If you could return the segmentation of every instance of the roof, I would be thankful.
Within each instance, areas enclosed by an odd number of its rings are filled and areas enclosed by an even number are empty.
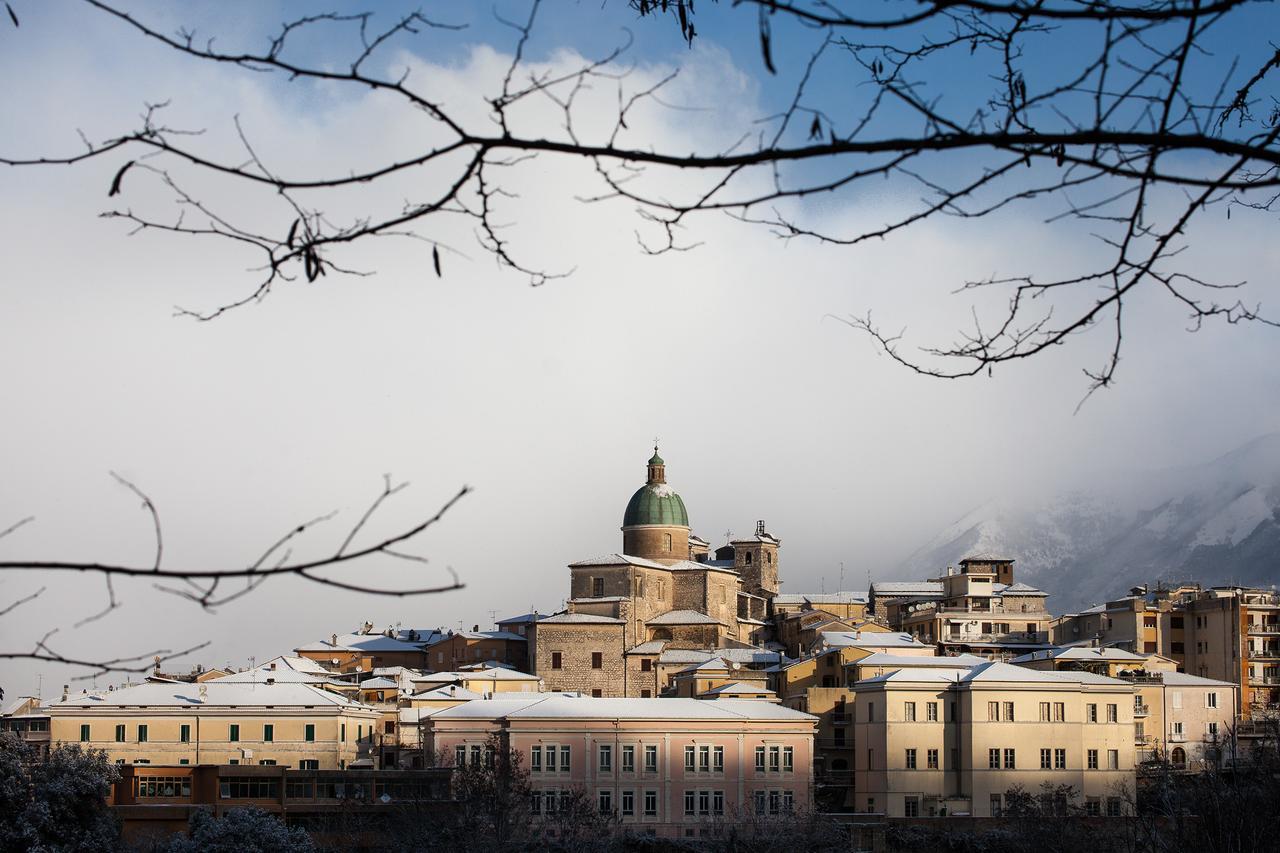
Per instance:
[[[979,553],[963,558],[958,561],[961,565],[972,562],[979,562],[984,563],[993,562],[1006,562],[1011,563],[1015,561],[1011,558],[998,557],[987,554]]]
[[[956,668],[976,666],[987,662],[985,658],[967,654],[955,656],[939,656],[933,657],[905,655],[896,655],[891,653],[877,652],[850,663],[845,666],[924,667]]]
[[[1211,679],[1180,672],[1160,672],[1164,685],[1183,686],[1201,686],[1238,687],[1234,683]]]
[[[337,644],[325,640],[296,647],[295,651],[307,651],[316,652],[348,650],[370,652],[408,652],[421,651],[429,639],[424,637],[418,641],[412,642],[394,637],[388,637],[382,634],[337,634]]]
[[[1038,596],[1048,597],[1048,593],[1024,583],[1020,582],[1016,582],[1005,586],[1000,590],[1001,594],[1008,594]]]
[[[377,677],[363,681],[359,685],[360,690],[387,689],[397,689],[399,685],[397,681],[383,677]]]
[[[458,686],[452,686],[446,685],[427,690],[410,696],[411,699],[426,700],[447,700],[454,699],[462,701],[483,698],[483,694]]]
[[[1111,647],[1070,646],[1039,650],[1013,658],[1010,663],[1018,664],[1044,660],[1060,660],[1140,663],[1146,660],[1146,656]]]
[[[536,623],[537,625],[552,624],[625,624],[625,620],[613,617],[581,613],[565,613],[541,619]]]
[[[667,569],[665,565],[643,558],[617,553],[610,553],[568,564],[569,568],[598,566],[629,565],[657,569]]]
[[[900,647],[931,648],[908,633],[892,632],[860,632],[824,631],[819,634],[821,643],[827,647],[838,648],[887,648]]]
[[[732,561],[701,561],[679,560],[665,567],[672,571],[716,571],[734,574],[739,574],[733,567]]]
[[[499,626],[509,624],[524,624],[541,620],[547,616],[533,612],[498,620],[495,624]]]
[[[683,501],[673,488],[665,483],[649,483],[639,488],[632,496],[624,510],[623,527],[648,525],[689,527],[688,513]]]
[[[682,649],[664,649],[659,656],[659,664],[699,663],[718,658],[745,664],[766,665],[777,663],[786,659],[782,653],[759,648],[725,648],[712,650]]]
[[[808,603],[815,604],[858,604],[867,602],[867,593],[847,592],[835,592],[833,593],[806,593],[780,594],[774,597],[774,605],[791,605]]]
[[[216,679],[198,684],[178,683],[145,683],[102,693],[74,696],[49,704],[51,709],[137,706],[186,708],[203,707],[252,707],[335,706],[374,711],[371,707],[308,684],[294,683],[231,683]]]
[[[925,581],[923,582],[876,582],[871,585],[870,594],[875,595],[916,595],[943,594],[943,586],[942,582]]]
[[[508,719],[581,718],[615,720],[681,720],[762,721],[815,722],[817,717],[773,703],[747,699],[724,699],[709,701],[687,698],[600,698],[543,694],[544,698],[504,713]],[[494,705],[496,700],[485,700],[441,711],[436,718],[447,718],[466,715],[459,712],[477,705]]]
[[[441,636],[430,644],[434,645],[460,636],[466,639],[481,640],[489,639],[498,640],[507,640],[527,642],[527,638],[515,633],[503,630],[493,631],[460,631],[450,635]]]
[[[625,654],[657,654],[661,652],[666,645],[668,641],[662,640],[654,640],[643,643],[637,645],[628,650]]]
[[[719,621],[705,614],[691,610],[672,610],[646,621],[646,625],[720,625]]]
[[[1080,683],[1111,684],[1129,686],[1127,682],[1080,671],[1053,671],[1035,670],[1002,662],[987,662],[974,668],[960,678],[962,682],[980,681],[987,682],[994,681],[1005,682]]]
[[[762,694],[775,695],[773,691],[764,686],[747,684],[742,682],[731,682],[705,691],[699,695],[706,696],[729,696],[745,694],[755,695]]]

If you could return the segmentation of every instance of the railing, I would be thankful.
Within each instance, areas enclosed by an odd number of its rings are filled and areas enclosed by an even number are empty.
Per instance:
[[[1272,658],[1280,658],[1280,648],[1270,648],[1268,649],[1249,649],[1247,655],[1249,659]]]
[[[1250,623],[1247,628],[1247,633],[1252,634],[1258,634],[1271,635],[1280,634],[1280,625],[1274,624],[1254,624]]]
[[[1250,675],[1248,680],[1250,684],[1273,685],[1280,685],[1280,676],[1258,676]]]
[[[1133,711],[1134,716],[1149,716],[1149,706],[1145,704],[1141,704],[1135,703]]]
[[[1166,739],[1170,742],[1179,743],[1186,742],[1187,738],[1186,733],[1175,733],[1171,732]]]
[[[1048,642],[1048,632],[1022,632],[1012,631],[1007,633],[951,633],[942,635],[941,642],[946,643],[988,643],[1003,640],[1017,640],[1029,642]]]

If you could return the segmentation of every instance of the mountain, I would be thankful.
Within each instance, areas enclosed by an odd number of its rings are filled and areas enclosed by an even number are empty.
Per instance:
[[[1015,577],[1050,592],[1050,609],[1066,613],[1125,594],[1130,587],[1154,581],[1197,581],[1206,586],[1228,583],[1258,586],[1280,585],[1280,433],[1266,435],[1208,463],[1122,477],[1122,482],[1090,491],[1075,491],[1027,501],[993,501],[970,511],[903,562],[895,574],[910,578],[933,577],[968,554],[984,553],[1015,558]]]

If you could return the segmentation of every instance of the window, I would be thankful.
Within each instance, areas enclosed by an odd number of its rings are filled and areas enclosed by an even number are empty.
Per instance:
[[[602,698],[602,689],[598,688],[594,688],[596,689],[592,689],[591,694],[592,698]]]
[[[596,652],[592,652],[591,657],[591,667],[594,669],[603,669],[603,653],[598,651]]]
[[[988,703],[988,721],[1000,721],[1000,702],[992,701]]]
[[[315,741],[315,724],[306,724],[304,727],[304,741],[311,742]]]
[[[137,728],[137,742],[142,743],[148,741],[148,726],[145,724],[140,724]]]
[[[651,690],[647,689],[641,689],[641,698],[651,698],[652,694],[651,695]]]
[[[914,748],[907,748],[905,751],[905,768],[911,770],[917,769],[917,750]]]
[[[926,717],[927,721],[934,722],[938,720],[938,702],[926,702]]]
[[[621,792],[621,814],[625,817],[634,815],[635,811],[635,803],[634,792],[630,790],[625,790]]]
[[[1065,721],[1065,703],[1059,702],[1054,704],[1053,718],[1054,722],[1061,722]]]
[[[126,739],[126,726],[123,724],[117,724],[115,727],[115,742],[124,742]]]
[[[1182,691],[1170,691],[1170,700],[1172,708],[1177,709],[1182,709]]]
[[[792,772],[794,767],[794,762],[793,747],[784,747],[782,751],[783,763],[783,772]]]
[[[757,772],[764,772],[766,768],[766,750],[764,746],[757,746],[755,749],[755,768]]]
[[[698,814],[703,816],[710,815],[710,791],[703,790],[698,792]]]
[[[1219,732],[1219,725],[1217,721],[1212,721],[1207,724],[1207,733],[1210,739],[1217,739]]]
[[[1041,769],[1052,769],[1052,750],[1048,748],[1042,748],[1040,751],[1040,765]]]
[[[744,556],[745,565],[749,566],[752,565],[752,561],[753,557],[752,553],[748,552]]]
[[[776,746],[771,746],[769,749],[769,772],[779,772],[780,768],[780,748]]]
[[[646,772],[657,772],[658,752],[657,746],[647,745],[644,749],[645,760],[644,763],[644,768]]]
[[[257,763],[261,766],[275,766],[277,763],[275,759],[262,759]]]
[[[598,809],[601,814],[609,814],[613,811],[612,802],[612,792],[608,789],[602,789],[598,791]]]
[[[223,777],[220,782],[220,798],[225,799],[279,799],[279,776],[263,776],[261,777]]]
[[[1002,794],[990,794],[990,812],[992,817],[999,817],[1002,813]]]
[[[694,772],[696,768],[696,751],[695,747],[690,745],[685,747],[685,772]]]
[[[652,670],[652,663],[651,659],[646,658],[642,658],[640,662],[640,670],[643,672],[648,672]]]
[[[667,553],[672,551],[672,535],[668,533],[664,535],[664,549]]]
[[[927,766],[928,769],[939,769],[939,749],[928,749],[926,754]]]
[[[1094,797],[1090,797],[1086,799],[1085,806],[1085,812],[1086,816],[1100,816],[1101,812],[1101,804],[1098,798]]]
[[[186,743],[190,741],[190,725],[186,724],[182,724],[180,727],[180,742]]]
[[[1014,703],[1010,701],[1003,702],[1003,719],[1007,721],[1015,721],[1014,708]]]
[[[653,817],[657,815],[658,811],[658,792],[654,790],[648,790],[644,792],[644,815],[647,817]]]
[[[869,813],[873,813],[875,810],[875,798],[869,797],[866,802],[866,811]],[[762,808],[758,808],[757,813],[762,813]]]
[[[1063,770],[1067,769],[1066,749],[1054,749],[1054,769]]]
[[[685,791],[684,796],[684,814],[687,816],[693,816],[695,813],[696,803],[695,799],[696,795],[694,791]]]
[[[603,773],[612,773],[612,745],[600,745],[598,749],[598,763],[599,771]]]
[[[1098,723],[1098,710],[1096,704],[1091,703],[1086,705],[1086,721],[1090,723]]]
[[[768,791],[769,809],[769,814],[774,815],[778,814],[780,809],[780,792],[775,790]]]
[[[1206,708],[1218,708],[1218,694],[1215,692],[1208,692],[1206,695]]]
[[[542,766],[542,746],[532,746],[530,754],[530,772],[533,773],[541,772]]]
[[[238,742],[240,739],[240,728],[239,724],[230,724],[228,740],[232,742]]]
[[[766,804],[766,793],[763,791],[754,791],[755,814],[760,815],[765,814]]]
[[[1172,735],[1180,738],[1184,735],[1183,721],[1177,721],[1172,724]]]
[[[621,768],[622,772],[634,772],[635,768],[635,747],[628,745],[621,748]]]
[[[88,742],[91,738],[90,736],[91,732],[89,724],[80,724],[80,742]]]
[[[273,724],[264,724],[263,729],[263,742],[274,742],[274,728]]]
[[[551,669],[562,669],[562,653],[557,651],[558,652],[552,652],[551,659]]]
[[[1098,749],[1089,749],[1087,752],[1087,769],[1092,770],[1098,770]]]
[[[346,740],[346,723],[340,723],[340,741],[345,742]]]
[[[1109,770],[1119,770],[1119,751],[1114,749],[1109,749],[1107,752],[1107,766]]]
[[[1108,797],[1106,805],[1106,813],[1108,817],[1119,817],[1122,813],[1122,802],[1120,798],[1116,797]]]
[[[1118,706],[1115,704],[1107,704],[1106,708],[1107,710],[1107,723],[1116,723],[1118,720]]]
[[[191,797],[191,780],[190,776],[176,777],[145,776],[136,778],[137,794],[138,799]]]
[[[874,769],[874,748],[867,748],[867,769],[870,770]]]
[[[1047,702],[1039,702],[1039,720],[1042,722],[1047,722],[1051,720],[1051,703]]]
[[[1004,749],[1004,769],[1016,769],[1015,754],[1015,749]]]
[[[546,772],[556,772],[557,766],[557,746],[546,746],[544,755],[545,761],[545,768]]]
[[[954,723],[958,718],[957,703],[953,701],[950,704],[950,718]]]
[[[712,768],[713,772],[722,773],[724,770],[724,748],[721,746],[715,746],[712,751]]]
[[[542,806],[543,798],[541,790],[532,790],[530,796],[530,812],[534,815],[540,815],[542,811]]]
[[[903,717],[904,721],[914,722],[916,719],[916,702],[904,702],[904,712]]]
[[[989,751],[989,769],[1000,769],[1000,750],[997,748],[991,748]]]
[[[472,744],[470,747],[469,762],[473,767],[477,767],[481,766],[482,760],[482,749],[480,745]]]
[[[867,722],[871,723],[875,721],[875,702],[867,702]]]
[[[717,815],[724,815],[724,792],[721,790],[712,791],[712,814]]]
[[[909,796],[904,798],[904,817],[919,817],[919,798],[914,796]]]
[[[190,760],[187,758],[182,758],[178,761],[179,765],[186,765],[190,764]]]
[[[319,761],[316,759],[304,759],[299,761],[299,770],[319,770]]]
[[[698,751],[699,755],[698,768],[701,772],[710,772],[710,746],[700,746]]]
[[[561,772],[570,772],[571,767],[571,763],[570,759],[571,755],[571,746],[565,745],[560,747],[560,766]]]
[[[462,767],[466,765],[466,749],[465,745],[457,745],[455,748],[455,767]]]

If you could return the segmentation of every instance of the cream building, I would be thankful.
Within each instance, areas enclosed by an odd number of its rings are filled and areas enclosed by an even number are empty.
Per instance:
[[[992,661],[969,669],[910,668],[898,670],[850,685],[854,698],[854,785],[861,810],[900,817],[948,814],[999,815],[1008,790],[1016,786],[1035,794],[1042,783],[1073,785],[1089,814],[1121,815],[1134,785],[1134,685],[1085,672],[1041,672]]]
[[[373,764],[380,711],[303,682],[228,683],[216,680],[204,683],[152,682],[104,692],[71,695],[48,705],[52,743],[72,743],[105,751],[115,763],[171,765],[227,764],[286,765],[302,769],[335,769]]]

